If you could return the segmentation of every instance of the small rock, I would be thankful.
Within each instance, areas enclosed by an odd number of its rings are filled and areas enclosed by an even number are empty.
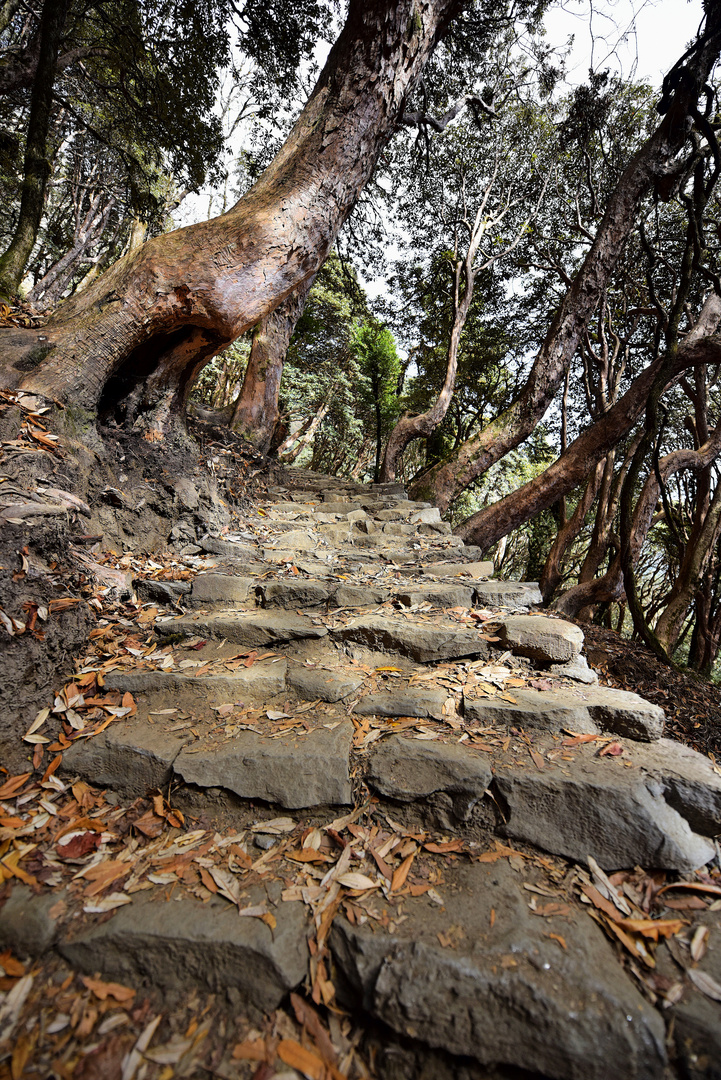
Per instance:
[[[538,585],[534,583],[520,582],[487,581],[482,583],[474,583],[474,603],[479,606],[517,608],[529,608],[542,605],[542,597]]]
[[[332,636],[338,640],[361,643],[376,649],[394,651],[412,658],[422,664],[435,660],[488,655],[488,646],[476,630],[460,630],[455,627],[438,623],[419,624],[408,620],[379,616],[361,616],[343,627],[332,631]]]
[[[468,576],[472,578],[483,578],[492,576],[494,569],[493,561],[477,561],[475,562],[438,562],[425,564],[422,568],[424,574],[445,577]]]
[[[54,907],[57,912],[65,898],[65,890],[56,890],[34,894],[28,886],[14,879],[8,897],[0,903],[0,950],[9,949],[17,956],[22,958],[39,956],[48,950],[54,942],[57,932],[58,914],[50,914]]]
[[[267,581],[257,584],[255,591],[260,600],[261,606],[265,608],[278,608],[293,609],[320,606],[330,599],[332,590],[329,585],[323,582],[300,578],[290,581]]]
[[[245,577],[237,577],[221,574],[208,573],[199,575],[193,580],[190,600],[193,604],[201,605],[211,603],[245,603],[248,599],[251,587],[255,584],[255,578]]]
[[[194,484],[188,479],[183,477],[177,480],[175,484],[175,491],[178,501],[183,508],[190,511],[196,510],[199,507],[200,499],[198,491]]]
[[[584,636],[580,628],[567,621],[546,616],[524,615],[506,616],[500,623],[499,634],[503,643],[515,653],[543,662],[564,663],[576,657],[583,646]]]
[[[410,516],[410,522],[416,524],[432,524],[441,522],[441,517],[439,508],[435,507],[430,507],[413,512]]]
[[[411,688],[368,694],[355,704],[353,712],[358,715],[374,715],[392,717],[425,717],[441,719],[443,706],[448,696],[444,690],[416,689]]]
[[[425,742],[393,735],[371,750],[366,781],[378,793],[403,802],[422,800],[437,792],[443,792],[452,797],[457,816],[462,820],[466,819],[474,805],[482,798],[492,779],[490,764],[481,755],[462,746],[437,742]]]
[[[295,551],[312,551],[318,544],[318,537],[306,530],[292,530],[286,532],[281,536],[277,538],[277,546]]]
[[[563,664],[554,664],[549,668],[551,675],[568,678],[587,685],[598,685],[598,675],[589,667],[585,656],[579,654],[574,659]]]
[[[364,682],[364,675],[356,672],[330,669],[320,667],[314,668],[307,668],[299,664],[290,664],[288,671],[288,685],[302,698],[312,701],[318,699],[331,703],[340,701],[354,693]]]
[[[107,786],[131,798],[146,795],[148,791],[166,787],[171,777],[172,763],[190,736],[183,733],[171,733],[136,718],[112,724],[104,731],[90,739],[77,740],[63,754],[61,769],[64,774],[79,775],[99,787]]]
[[[498,698],[473,694],[473,684],[469,681],[464,692],[464,713],[467,721],[485,724],[497,723],[518,727],[526,727],[549,732],[557,732],[567,728],[581,734],[594,734],[600,732],[600,728],[593,721],[585,701],[571,692],[561,690],[543,691],[523,688],[512,692],[515,703],[504,701]]]

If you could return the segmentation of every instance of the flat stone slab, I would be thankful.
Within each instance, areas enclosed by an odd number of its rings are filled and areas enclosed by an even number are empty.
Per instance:
[[[441,792],[452,798],[457,816],[465,820],[472,808],[484,795],[492,780],[491,767],[486,757],[463,746],[438,742],[428,742],[392,735],[373,748],[369,756],[366,780],[370,787],[380,794],[404,802],[413,802]]]
[[[425,717],[441,719],[443,706],[448,696],[444,690],[404,688],[367,694],[354,705],[353,712],[359,715],[374,715],[390,717]]]
[[[300,697],[310,701],[318,699],[332,704],[350,696],[364,683],[366,677],[360,672],[320,668],[307,668],[299,664],[291,663],[288,668],[287,683]]]
[[[246,603],[251,595],[251,591],[255,584],[255,578],[209,573],[199,575],[193,580],[190,598],[192,604],[202,605],[208,603],[216,603],[227,604],[236,603],[241,604]]]
[[[249,544],[232,541],[218,537],[204,536],[197,543],[203,551],[213,554],[223,555],[242,560],[250,560],[257,559],[259,555],[258,548]]]
[[[64,752],[61,768],[64,774],[79,775],[98,787],[108,787],[130,799],[145,795],[149,791],[166,787],[170,780],[173,761],[191,736],[183,732],[169,732],[163,723],[152,724],[137,718],[122,720],[112,724],[104,731],[90,739],[78,739]]]
[[[436,660],[476,656],[487,657],[489,647],[476,630],[465,630],[437,622],[420,622],[401,618],[395,619],[383,616],[361,616],[343,627],[332,631],[332,635],[336,640],[357,642],[379,650],[395,652],[408,656],[420,663],[428,663]]]
[[[693,832],[688,823],[664,798],[662,784],[651,776],[606,759],[576,760],[567,772],[549,768],[535,771],[513,767],[496,769],[494,787],[506,820],[503,830],[508,836],[534,844],[543,850],[584,862],[592,855],[604,870],[628,869],[640,864],[647,868],[687,871],[697,869],[713,859],[716,849],[710,840]]]
[[[423,574],[445,577],[467,576],[475,579],[492,577],[494,570],[494,563],[489,560],[467,562],[434,562],[425,564],[421,567]]]
[[[452,890],[439,886],[445,904],[441,909],[422,896],[407,903],[404,920],[393,933],[366,925],[353,927],[342,917],[335,920],[330,940],[336,966],[343,972],[349,1007],[360,1007],[399,1034],[488,1065],[514,1066],[556,1080],[657,1080],[665,1074],[665,1027],[659,1014],[642,997],[618,963],[611,944],[590,917],[544,919],[533,915],[519,876],[503,862],[458,867]],[[450,936],[453,944],[442,949],[437,933]],[[549,937],[549,931],[564,937],[565,949]]]
[[[584,636],[580,628],[564,620],[538,615],[512,615],[499,620],[499,635],[504,644],[515,653],[543,662],[564,663],[576,657],[583,646]]]
[[[291,529],[276,538],[268,546],[275,546],[294,551],[312,551],[318,544],[318,536],[309,530],[303,529]]]
[[[172,694],[196,705],[201,702],[211,705],[237,702],[248,697],[260,700],[282,693],[286,686],[287,660],[281,659],[271,664],[263,663],[232,673],[197,677],[174,672],[148,671],[111,672],[106,677],[107,688],[129,691],[134,695],[151,694]]]
[[[299,578],[292,581],[265,581],[257,584],[255,591],[262,607],[267,608],[274,608],[293,609],[319,606],[327,602],[333,594],[333,588],[326,582]]]
[[[248,889],[247,906],[262,904],[272,911],[278,923],[273,931],[258,918],[240,917],[236,907],[215,897],[205,904],[191,899],[163,899],[164,893],[149,899],[137,900],[115,912],[111,918],[62,941],[58,947],[65,959],[78,969],[93,974],[100,970],[104,976],[132,984],[140,980],[163,989],[184,991],[190,983],[224,994],[229,987],[237,988],[245,1004],[257,1010],[271,1011],[300,983],[306,974],[308,919],[303,903],[292,901],[270,906],[265,887],[255,886]]]
[[[340,607],[367,607],[380,605],[392,597],[391,590],[370,586],[356,586],[340,585],[334,590],[332,601],[333,606]]]
[[[473,605],[474,593],[473,589],[459,585],[440,585],[424,586],[396,591],[395,595],[399,602],[408,607],[422,603],[429,603],[435,607],[446,608],[458,607],[469,608]]]
[[[305,638],[319,638],[327,635],[325,627],[316,625],[308,618],[294,614],[259,611],[245,614],[232,611],[225,611],[207,615],[188,615],[165,622],[156,622],[155,631],[162,636],[180,634],[184,636],[202,636],[223,639],[252,648],[271,646]]]
[[[532,689],[514,689],[510,696],[515,697],[516,704],[494,697],[473,695],[472,683],[467,685],[463,698],[465,717],[467,721],[485,724],[500,724],[518,728],[522,727],[552,732],[568,729],[580,734],[598,734],[601,729],[592,719],[586,702],[570,691],[540,691]]]
[[[474,601],[476,605],[488,607],[528,608],[542,605],[543,601],[541,592],[537,584],[533,583],[507,581],[489,581],[481,583],[474,583]]]
[[[468,720],[484,723],[500,723],[554,732],[567,729],[579,734],[590,734],[603,731],[643,741],[660,738],[665,720],[663,710],[635,694],[608,687],[597,686],[564,688],[542,691],[529,688],[514,689],[510,696],[515,699],[515,704],[500,699],[473,695],[473,683],[468,683],[464,695],[464,710]]]
[[[274,738],[267,738],[250,731],[242,731],[214,746],[197,745],[183,749],[173,762],[173,772],[187,782],[203,787],[218,787],[232,792],[244,799],[259,799],[291,809],[352,803],[352,789],[349,771],[349,757],[354,727],[349,719],[332,728],[320,726],[301,737],[292,733]]]

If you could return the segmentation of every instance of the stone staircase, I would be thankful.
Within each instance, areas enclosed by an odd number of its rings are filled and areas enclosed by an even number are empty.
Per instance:
[[[709,947],[698,964],[689,951],[693,926],[668,955],[661,944],[644,968],[642,921],[651,910],[628,874],[690,875],[719,859],[715,837],[721,830],[721,773],[703,756],[663,738],[663,711],[636,695],[600,685],[584,659],[581,629],[544,613],[536,584],[492,581],[493,566],[456,541],[434,507],[409,501],[398,485],[359,486],[293,469],[234,534],[204,537],[178,554],[198,571],[191,583],[135,579],[135,589],[155,616],[156,643],[105,676],[105,689],[131,695],[138,710],[90,739],[78,739],[63,754],[61,775],[108,789],[110,803],[164,791],[173,807],[209,832],[208,869],[216,886],[167,891],[162,869],[124,886],[132,902],[107,915],[64,923],[33,897],[39,927],[27,949],[53,946],[79,969],[175,991],[199,982],[261,1013],[272,1009],[305,980],[317,1002],[338,1002],[379,1025],[378,1076],[396,1076],[387,1051],[394,1039],[420,1049],[415,1076],[487,1077],[486,1067],[514,1068],[553,1078],[720,1076],[721,1009],[686,973],[699,968],[718,986],[721,979],[721,928],[714,903],[692,914],[710,927]],[[28,899],[17,888],[0,915],[18,940],[14,902],[27,914]],[[169,851],[176,882],[182,831]],[[272,921],[237,916],[255,908],[272,912]],[[222,874],[210,862],[219,850],[225,860]],[[664,998],[663,967],[668,985],[683,988]],[[632,944],[621,964],[623,933]],[[626,885],[606,876],[627,871]]]

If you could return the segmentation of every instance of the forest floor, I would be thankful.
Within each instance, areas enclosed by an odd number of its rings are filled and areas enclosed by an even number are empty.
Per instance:
[[[0,396],[0,601],[3,639],[0,804],[0,1033],[0,1079],[160,1080],[203,1076],[234,1080],[379,1078],[389,1080],[519,1080],[534,1075],[587,1075],[713,1077],[693,1038],[683,1047],[673,1032],[700,1030],[702,1040],[717,1017],[717,972],[719,870],[641,869],[641,856],[610,880],[550,846],[545,852],[520,837],[507,842],[496,806],[458,808],[456,788],[411,803],[399,789],[384,797],[380,750],[405,733],[421,757],[409,784],[418,783],[429,746],[453,772],[464,739],[476,763],[487,756],[521,783],[553,773],[558,756],[587,772],[631,766],[648,744],[611,734],[527,734],[503,722],[508,735],[447,708],[475,680],[489,709],[527,691],[574,694],[573,684],[499,650],[494,629],[503,611],[451,601],[466,579],[449,580],[442,612],[422,596],[421,563],[460,557],[445,534],[430,527],[419,537],[387,532],[396,554],[365,566],[347,553],[325,571],[313,545],[284,557],[281,540],[298,526],[311,481],[300,471],[282,470],[224,430],[195,421],[193,438],[170,448],[95,429],[79,413],[9,392]],[[352,737],[352,810],[229,797],[218,784],[135,784],[116,752],[114,784],[102,778],[103,748],[118,745],[141,718],[163,725],[165,744],[194,738],[191,751],[236,740],[295,735],[299,754],[309,738],[333,739],[347,726]],[[414,716],[358,714],[311,684],[307,698],[285,690],[268,705],[210,697],[214,679],[269,677],[283,666],[328,664],[324,640],[348,638],[354,621],[346,608],[309,602],[302,588],[328,588],[337,606],[340,587],[369,595],[376,618],[421,626],[431,642],[439,622],[486,635],[490,659],[421,661],[344,644],[351,675],[377,703],[420,689],[444,702]],[[644,647],[596,627],[584,627],[586,656],[604,684],[640,694],[666,711],[666,734],[715,764],[721,752],[719,688],[667,668]],[[442,1008],[402,994],[424,979],[413,967],[421,948],[426,972],[448,998],[456,955],[470,965],[476,945],[495,926],[505,944],[487,946],[517,1014],[497,1059],[476,1060],[462,1007],[426,1043],[422,1010]],[[189,594],[218,576],[224,590],[247,581],[271,605],[271,590],[297,597],[298,610],[269,608],[271,630],[301,616],[327,637],[297,648],[211,641],[205,610],[186,606]],[[566,1003],[597,965],[610,967],[606,991],[616,1006],[568,1037],[572,1022],[547,1019],[538,1046],[515,1052],[536,1006],[522,995],[543,974],[517,958],[535,951],[558,971]],[[152,898],[174,924],[201,903],[210,923],[235,907],[244,917],[205,947],[180,927],[172,941],[131,925]],[[385,934],[401,975],[388,968],[385,1001],[373,1002],[360,960],[352,986],[350,954],[367,959]],[[333,764],[298,756],[294,771],[309,782],[329,783]],[[224,965],[226,954],[257,968],[256,1000]],[[169,691],[185,674],[209,680],[204,702]],[[415,547],[409,602],[397,600],[407,546]],[[466,988],[489,1015],[493,1005],[480,969]],[[631,1044],[618,1024],[619,1005],[640,1015]],[[333,538],[343,514],[328,513],[317,535]],[[564,1038],[580,1058],[570,1065],[553,1056]],[[656,1036],[656,1012],[671,1020],[662,1046]],[[195,635],[184,628],[186,619],[206,619]],[[161,627],[170,618],[182,633],[168,636]],[[61,928],[65,953],[49,948]],[[544,1010],[557,1006],[538,983]]]

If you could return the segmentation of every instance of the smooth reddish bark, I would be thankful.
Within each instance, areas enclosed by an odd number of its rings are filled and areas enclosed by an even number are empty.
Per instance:
[[[352,0],[346,23],[330,53],[318,83],[281,151],[250,191],[231,210],[219,217],[149,240],[139,251],[124,257],[84,292],[68,301],[42,335],[48,356],[21,380],[24,388],[96,409],[112,376],[116,380],[112,392],[124,392],[127,382],[145,383],[135,400],[136,414],[145,413],[149,424],[161,430],[172,417],[182,415],[191,382],[210,357],[258,322],[319,270],[339,230],[368,179],[433,48],[464,3],[460,0]],[[19,363],[30,363],[26,348]]]
[[[484,508],[456,529],[454,533],[466,542],[487,548],[579,486],[588,476],[589,469],[616,446],[642,414],[653,381],[663,361],[659,358],[636,378],[627,391],[608,412],[570,444],[566,452],[541,474],[498,502]],[[706,363],[721,363],[721,337],[711,336],[685,344],[679,349],[671,382],[683,369]]]
[[[272,312],[263,318],[254,330],[248,363],[242,387],[233,408],[230,426],[250,440],[258,449],[267,452],[271,445],[279,416],[279,393],[284,363],[290,341],[298,320],[303,310],[313,279],[308,279]]]

